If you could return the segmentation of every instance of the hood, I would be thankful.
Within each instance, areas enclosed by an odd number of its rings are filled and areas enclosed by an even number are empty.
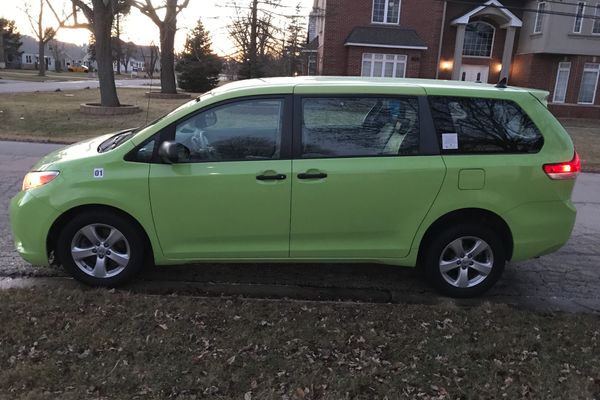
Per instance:
[[[50,153],[39,160],[31,170],[34,171],[43,171],[49,169],[54,163],[79,159],[99,154],[98,151],[98,146],[107,139],[115,135],[115,133],[111,133],[76,143],[72,145],[62,148]]]

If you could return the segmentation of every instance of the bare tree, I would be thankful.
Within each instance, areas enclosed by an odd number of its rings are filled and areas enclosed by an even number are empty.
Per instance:
[[[133,0],[133,5],[149,18],[159,27],[160,35],[161,93],[177,93],[174,66],[175,61],[174,48],[174,41],[177,28],[177,15],[188,6],[190,0],[163,0],[162,6],[154,6],[151,0]],[[165,9],[165,15],[163,20],[160,19],[156,11],[161,9]]]
[[[2,69],[6,68],[5,57],[4,46],[4,42],[3,38],[4,34],[4,28],[3,23],[0,22],[0,69]]]
[[[116,55],[116,61],[117,59],[116,67],[117,69],[116,74],[121,76],[121,70],[122,48],[121,35],[122,31],[121,24],[123,17],[121,13],[116,14],[113,29],[114,38],[113,36]]]
[[[55,72],[62,72],[65,65],[63,65],[65,53],[64,50],[64,44],[56,40],[52,40],[50,44],[50,50],[55,61]]]
[[[73,7],[73,23],[69,25],[63,23],[60,25],[69,28],[85,28],[91,31],[94,35],[96,46],[96,57],[98,68],[98,76],[100,85],[101,105],[107,107],[119,107],[120,103],[118,98],[114,79],[112,47],[112,37],[111,33],[115,15],[127,13],[130,8],[130,0],[71,0]],[[80,24],[77,20],[77,10],[81,11],[88,22]],[[58,16],[54,9],[51,5],[50,0],[46,0],[50,6],[54,14],[58,20]]]
[[[64,16],[62,19],[57,16],[58,22],[58,26],[56,29],[52,27],[43,28],[43,11],[46,0],[39,0],[39,12],[36,18],[33,15],[30,7],[27,3],[25,7],[25,12],[27,16],[37,40],[38,40],[38,76],[45,76],[46,72],[45,51],[46,44],[55,37],[62,24],[70,17],[70,15]]]
[[[243,12],[241,7],[234,3],[236,11],[236,17],[233,19],[228,27],[228,33],[237,50],[235,58],[242,65],[239,72],[242,78],[254,78],[263,76],[265,67],[272,59],[278,51],[278,41],[276,36],[279,30],[274,23],[272,14],[265,12],[258,13],[259,9],[255,9],[259,3],[253,0],[248,12]],[[268,3],[277,7],[278,3]]]
[[[133,42],[129,42],[125,43],[121,42],[121,50],[122,48],[120,59],[119,57],[119,62],[123,65],[125,69],[125,73],[129,73],[128,72],[129,63],[134,54],[135,54],[137,46]],[[124,44],[124,49],[123,47]]]
[[[148,50],[147,55],[144,51],[144,46],[139,47],[142,57],[144,64],[144,68],[150,78],[152,78],[155,70],[159,55],[159,51],[158,46],[153,45],[148,46]]]

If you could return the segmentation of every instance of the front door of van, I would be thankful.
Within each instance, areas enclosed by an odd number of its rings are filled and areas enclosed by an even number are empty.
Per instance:
[[[270,97],[242,100],[221,105],[195,115],[171,128],[170,138],[180,145],[180,161],[174,164],[151,164],[149,183],[151,204],[156,229],[163,253],[166,257],[176,260],[195,259],[280,258],[289,256],[289,239],[291,164],[285,132],[291,129],[286,117],[291,99]]]
[[[425,143],[420,134],[423,117],[423,101],[417,96],[390,97],[354,96],[311,97],[307,94],[297,98],[294,135],[294,148],[290,253],[291,257],[372,259],[401,258],[408,255],[415,233],[435,199],[445,175],[445,168],[436,145]],[[427,133],[434,136],[433,130],[428,128]]]

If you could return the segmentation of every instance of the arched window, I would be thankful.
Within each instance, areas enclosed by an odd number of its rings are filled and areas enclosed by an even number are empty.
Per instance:
[[[494,39],[495,29],[492,25],[484,22],[472,22],[467,25],[466,28],[463,52],[463,56],[484,57],[491,57],[492,48]]]

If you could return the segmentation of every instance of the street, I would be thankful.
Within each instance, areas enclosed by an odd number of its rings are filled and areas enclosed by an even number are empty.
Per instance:
[[[21,93],[43,91],[55,91],[59,89],[62,91],[69,91],[90,88],[99,88],[99,82],[96,78],[95,80],[68,81],[58,82],[30,82],[7,80],[0,80],[0,93]],[[150,89],[150,85],[160,86],[160,78],[152,79],[139,79],[115,80],[116,88],[145,88]]]
[[[377,265],[320,264],[232,265],[207,264],[203,265],[148,268],[139,280],[131,286],[132,290],[166,293],[170,292],[218,295],[222,293],[258,297],[283,297],[309,299],[341,299],[363,301],[427,303],[441,300],[411,269]],[[504,276],[490,292],[474,302],[503,302],[518,306],[544,310],[578,311],[600,313],[600,174],[581,174],[576,185],[574,199],[578,212],[575,228],[570,241],[556,253],[532,260],[507,265]],[[61,269],[33,267],[21,260],[14,250],[8,222],[8,200],[19,190],[23,176],[38,158],[61,146],[48,144],[9,142],[0,142],[0,287],[7,287],[7,278],[65,276]]]

